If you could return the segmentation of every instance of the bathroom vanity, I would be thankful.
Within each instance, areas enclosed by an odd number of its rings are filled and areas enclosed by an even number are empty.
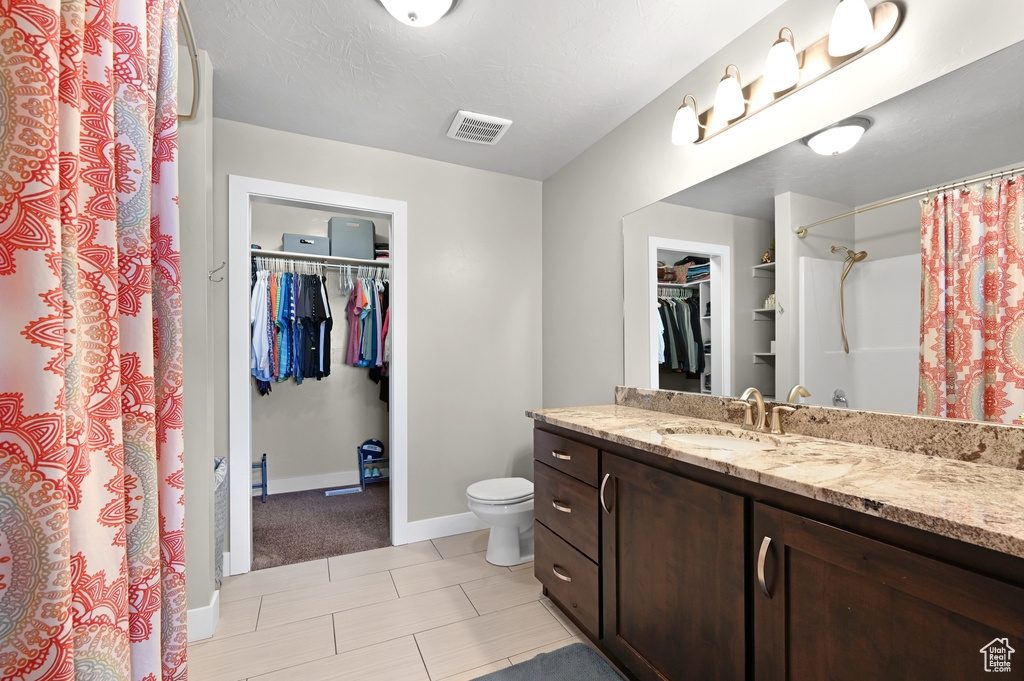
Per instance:
[[[622,668],[638,679],[698,680],[951,679],[991,678],[986,665],[997,665],[1000,646],[1019,650],[999,678],[1024,679],[1024,471],[804,435],[773,435],[742,430],[739,424],[617,405],[528,412],[535,421],[536,574],[550,598]]]

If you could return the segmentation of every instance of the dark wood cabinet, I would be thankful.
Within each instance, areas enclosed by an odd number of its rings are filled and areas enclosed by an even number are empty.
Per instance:
[[[602,518],[603,643],[619,661],[640,679],[668,679],[674,681],[741,680],[745,678],[746,650],[744,498],[602,451],[602,473],[607,479],[602,500],[607,510]]]
[[[920,679],[960,681],[992,678],[994,672],[986,671],[986,656],[994,650],[982,651],[990,642],[1019,651],[1017,660],[1010,657],[1010,671],[997,672],[1000,679],[1024,679],[1024,589],[759,503],[754,505],[751,553],[754,558],[754,674],[757,681],[862,681],[869,679],[910,681]]]
[[[1024,680],[1024,560],[624,446],[547,425],[535,431],[536,575],[553,601],[632,679],[667,681],[967,681],[991,678]]]

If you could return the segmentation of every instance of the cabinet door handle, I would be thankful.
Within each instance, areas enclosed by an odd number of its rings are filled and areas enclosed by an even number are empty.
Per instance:
[[[552,506],[557,510],[564,513],[571,513],[572,509],[567,505],[563,504],[557,500],[552,500]]]
[[[566,582],[571,582],[572,580],[571,576],[558,566],[553,564],[552,571],[557,578]]]
[[[554,458],[567,461],[571,460],[571,455],[566,454],[560,451],[552,450],[551,454]]]
[[[600,503],[605,512],[610,514],[611,510],[606,503],[604,497],[605,489],[610,477],[610,474],[606,474],[603,479],[600,488],[599,493],[599,497]]]
[[[757,564],[757,577],[760,589],[768,599],[773,598],[767,585],[765,575],[765,564],[768,551],[772,541],[769,536],[764,536],[760,549]]]

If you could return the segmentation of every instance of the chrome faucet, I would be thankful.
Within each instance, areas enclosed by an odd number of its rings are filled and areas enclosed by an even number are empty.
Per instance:
[[[799,397],[810,397],[811,395],[807,389],[799,383],[793,387],[789,393],[787,400],[788,403],[795,403]]]
[[[752,387],[744,391],[739,400],[732,403],[746,407],[743,429],[752,430],[759,432],[766,432],[766,414],[765,405],[761,393],[756,388]],[[757,409],[757,419],[755,423],[751,411],[752,406],[749,401],[750,396],[754,396]]]

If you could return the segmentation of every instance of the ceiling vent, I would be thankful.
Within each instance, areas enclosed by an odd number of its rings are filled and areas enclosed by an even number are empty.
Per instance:
[[[474,143],[492,145],[496,144],[512,124],[511,120],[459,110],[447,133],[447,137]]]

